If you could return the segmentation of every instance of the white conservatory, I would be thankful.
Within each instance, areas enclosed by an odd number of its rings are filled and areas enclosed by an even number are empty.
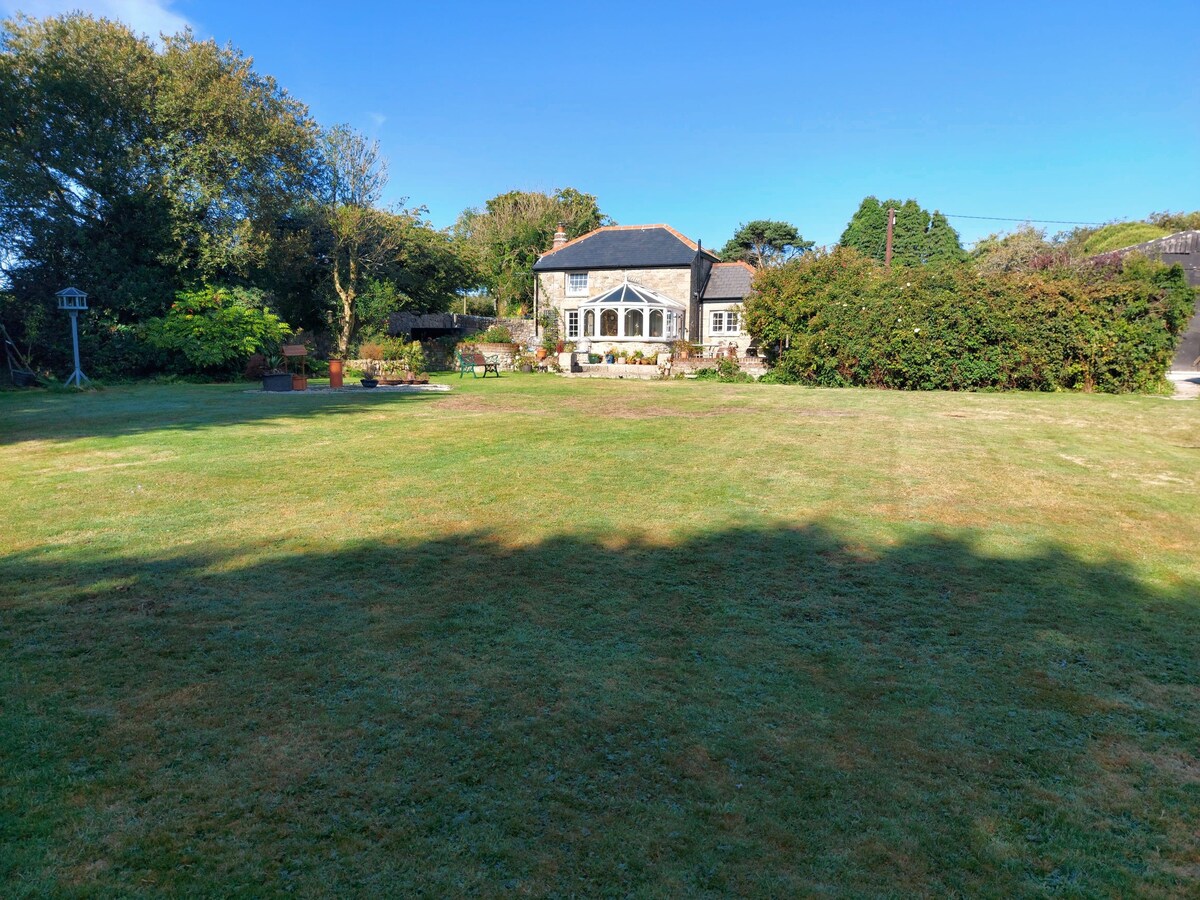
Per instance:
[[[669,343],[682,335],[686,307],[681,303],[641,285],[627,281],[622,284],[582,303],[578,309],[580,339],[612,342]]]

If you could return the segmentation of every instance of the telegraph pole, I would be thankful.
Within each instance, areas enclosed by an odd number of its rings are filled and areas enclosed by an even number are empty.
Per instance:
[[[889,208],[888,213],[886,239],[885,262],[885,268],[890,271],[893,252],[893,236],[896,210],[893,208]]]

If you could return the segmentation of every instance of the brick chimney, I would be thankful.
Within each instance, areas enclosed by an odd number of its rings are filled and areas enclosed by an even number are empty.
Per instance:
[[[552,250],[556,250],[566,244],[568,240],[565,231],[565,223],[559,222],[553,238]]]

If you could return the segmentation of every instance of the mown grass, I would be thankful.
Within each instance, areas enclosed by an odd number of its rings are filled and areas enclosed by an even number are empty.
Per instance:
[[[0,394],[0,480],[6,500],[0,566],[0,878],[8,895],[209,893],[468,894],[1191,895],[1200,877],[1200,584],[1197,468],[1200,422],[1193,405],[1143,397],[911,394],[720,384],[587,382],[519,376],[454,383],[451,396],[266,396],[235,386],[126,387],[89,395]]]

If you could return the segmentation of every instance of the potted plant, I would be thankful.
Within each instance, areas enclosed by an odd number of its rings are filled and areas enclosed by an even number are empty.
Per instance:
[[[293,388],[292,374],[286,369],[285,361],[278,347],[272,347],[263,349],[264,371],[262,376],[263,390],[273,392],[290,392]]]
[[[360,381],[364,388],[375,388],[379,385],[377,363],[373,360],[366,360],[363,372],[364,376]]]
[[[616,351],[615,347],[610,347],[605,354],[604,361],[608,364],[613,364],[616,359]]]

